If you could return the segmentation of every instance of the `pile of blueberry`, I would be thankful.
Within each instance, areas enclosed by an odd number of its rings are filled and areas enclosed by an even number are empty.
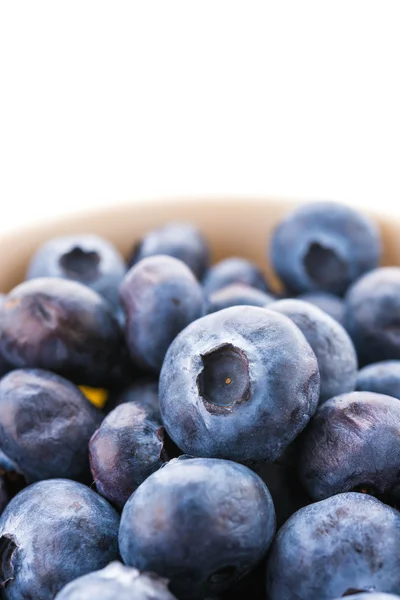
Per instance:
[[[371,220],[350,208],[332,203],[314,203],[294,210],[275,229],[267,254],[281,282],[280,292],[274,291],[259,268],[248,260],[232,256],[210,267],[209,247],[197,227],[184,223],[168,224],[147,234],[134,248],[128,264],[110,243],[92,234],[49,239],[32,257],[25,281],[0,298],[0,596],[5,600],[333,600],[344,597],[360,600],[400,600],[400,267],[379,267],[382,252],[379,230]]]

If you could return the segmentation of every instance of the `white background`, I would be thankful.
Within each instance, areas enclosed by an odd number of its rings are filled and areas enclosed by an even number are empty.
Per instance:
[[[400,212],[400,40],[399,29],[400,5],[398,1],[332,1],[172,0],[111,1],[59,0],[0,0],[0,232],[54,215],[136,198],[193,194],[268,194],[343,200]]]

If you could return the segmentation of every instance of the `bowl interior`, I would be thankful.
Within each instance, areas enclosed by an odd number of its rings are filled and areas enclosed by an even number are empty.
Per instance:
[[[268,245],[273,229],[286,213],[299,203],[293,200],[278,198],[246,198],[182,199],[137,201],[61,219],[53,219],[40,226],[11,233],[0,238],[0,292],[6,292],[24,279],[26,268],[33,253],[43,241],[55,236],[76,233],[94,233],[104,236],[117,246],[123,254],[127,257],[135,242],[146,232],[169,221],[180,220],[190,221],[198,225],[209,241],[212,251],[213,262],[228,256],[242,256],[256,262],[268,275],[270,279],[276,282],[268,260]],[[400,264],[400,218],[392,218],[386,215],[372,214],[380,227],[384,244],[383,264]]]

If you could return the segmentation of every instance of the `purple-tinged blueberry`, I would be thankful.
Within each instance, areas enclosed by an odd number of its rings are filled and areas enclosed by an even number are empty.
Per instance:
[[[263,273],[259,267],[254,263],[246,259],[237,257],[229,257],[215,264],[209,269],[204,278],[203,283],[205,295],[209,296],[213,293],[229,285],[236,284],[246,285],[265,292],[269,292],[269,286]]]
[[[217,290],[209,295],[205,303],[205,314],[209,314],[234,306],[244,305],[264,307],[275,300],[273,296],[253,287],[243,284],[231,284],[223,288]]]
[[[160,255],[143,259],[129,270],[120,288],[121,301],[126,315],[125,331],[127,344],[132,359],[139,368],[156,373],[160,371],[166,351],[176,335],[190,323],[200,317],[203,313],[203,295],[201,287],[191,270],[181,261],[175,258]]]
[[[400,360],[389,360],[371,364],[361,369],[358,373],[356,387],[357,391],[366,391],[373,392],[390,396],[400,399]]]

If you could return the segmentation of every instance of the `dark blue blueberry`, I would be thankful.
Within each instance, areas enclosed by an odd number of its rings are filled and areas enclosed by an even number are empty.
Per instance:
[[[195,459],[181,458],[172,461],[148,478],[129,499],[122,513],[119,540],[121,555],[125,563],[144,571],[152,571],[170,580],[171,590],[180,598],[200,598],[219,593],[255,567],[268,550],[275,531],[275,514],[272,499],[266,486],[258,476],[246,467],[233,462],[214,459]]]
[[[207,296],[218,290],[232,284],[241,284],[258,289],[264,292],[269,292],[269,286],[264,275],[259,267],[254,263],[243,258],[232,257],[220,261],[209,269],[203,281],[204,291]]]
[[[298,296],[299,300],[307,301],[321,309],[337,321],[343,326],[344,324],[344,300],[335,295],[325,292],[309,292]]]
[[[294,210],[277,227],[272,238],[271,253],[272,263],[277,273],[289,290],[298,293],[319,290],[323,290],[336,294],[343,294],[352,283],[366,272],[378,266],[381,254],[380,235],[375,223],[352,208],[332,202],[320,202],[304,205]]]
[[[307,302],[295,299],[284,299],[269,305],[269,309],[279,312],[290,318],[300,329],[309,343],[317,358],[320,375],[320,401],[324,401],[336,395],[354,390],[356,385],[357,371],[357,356],[352,342],[348,334],[340,324],[318,308]]]
[[[299,465],[300,478],[312,497],[318,500],[346,491],[363,491],[377,496],[381,499],[400,507],[400,403],[398,399],[370,392],[354,392],[333,398],[320,406],[303,436]]]
[[[142,573],[133,568],[125,566],[117,562],[113,562],[102,570],[85,575],[73,581],[63,588],[60,593],[56,596],[55,600],[176,600],[167,587],[167,581],[154,574]]]
[[[142,260],[129,270],[120,288],[121,301],[126,315],[125,331],[127,343],[132,359],[140,368],[158,373],[160,371],[165,354],[170,344],[177,334],[190,323],[201,316],[203,312],[203,296],[201,287],[190,269],[180,260],[167,256],[155,256]]]
[[[368,391],[391,396],[400,399],[400,360],[389,360],[372,364],[365,367],[358,372],[356,388],[359,391]]]
[[[11,500],[0,518],[0,582],[3,600],[52,600],[59,590],[69,582],[81,576],[104,567],[110,562],[119,558],[117,539],[119,520],[118,514],[104,499],[84,485],[68,480],[58,479],[39,482],[28,487]]]
[[[17,472],[29,483],[41,480],[59,477],[87,481],[89,476],[89,467],[88,444],[91,436],[100,424],[102,417],[100,411],[90,404],[78,388],[67,380],[53,373],[41,370],[23,369],[13,371],[0,380],[0,449],[11,463],[9,468],[3,463],[3,467],[6,471]]]
[[[105,407],[107,413],[111,412],[115,408],[120,405],[127,402],[132,402],[145,409],[149,415],[150,418],[161,421],[158,393],[158,380],[148,379],[142,379],[136,381],[124,390],[117,393],[112,393]]]
[[[315,411],[318,402],[320,385],[317,361],[314,353],[303,335],[290,319],[273,311],[256,307],[240,306],[226,309],[201,318],[186,328],[172,343],[165,358],[160,377],[160,404],[163,421],[167,431],[177,446],[187,454],[240,460],[254,460],[275,461],[304,428]]]
[[[127,500],[140,484],[152,473],[162,466],[168,459],[163,443],[163,427],[160,419],[154,417],[152,410],[148,411],[145,407],[133,402],[128,402],[122,404],[113,410],[105,419],[90,441],[89,448],[91,469],[95,484],[98,492],[119,508],[123,507]]]
[[[118,363],[122,346],[122,332],[106,301],[94,291],[79,283],[57,278],[39,278],[21,284],[10,292],[0,309],[0,352],[14,368],[41,368],[54,371],[79,384],[98,386],[106,384],[114,367]]]
[[[8,503],[10,499],[5,478],[1,474],[0,477],[0,515],[1,515]]]
[[[269,294],[250,286],[242,284],[230,284],[230,285],[215,291],[206,299],[205,308],[205,313],[210,314],[229,307],[241,305],[246,305],[263,307],[274,301],[276,299]]]
[[[400,267],[385,267],[374,270],[363,277],[352,286],[345,299],[345,322],[346,328],[352,338],[358,354],[361,365],[385,360],[400,359]]]
[[[400,512],[365,494],[347,493],[337,495],[301,509],[290,518],[279,531],[272,546],[267,571],[267,593],[269,600],[330,600],[353,593],[367,591],[397,592],[400,588]]]
[[[198,279],[202,279],[209,265],[210,255],[208,245],[205,239],[197,227],[189,223],[183,222],[172,222],[150,232],[135,246],[129,264],[132,266],[144,258],[157,255],[167,255],[178,259],[184,262],[193,272]]]
[[[126,272],[126,265],[121,255],[115,247],[107,240],[98,236],[89,234],[81,234],[50,239],[41,246],[34,255],[29,265],[26,278],[29,279],[45,277],[58,277],[77,281],[88,286],[106,299],[115,311],[119,310],[118,288]]]

